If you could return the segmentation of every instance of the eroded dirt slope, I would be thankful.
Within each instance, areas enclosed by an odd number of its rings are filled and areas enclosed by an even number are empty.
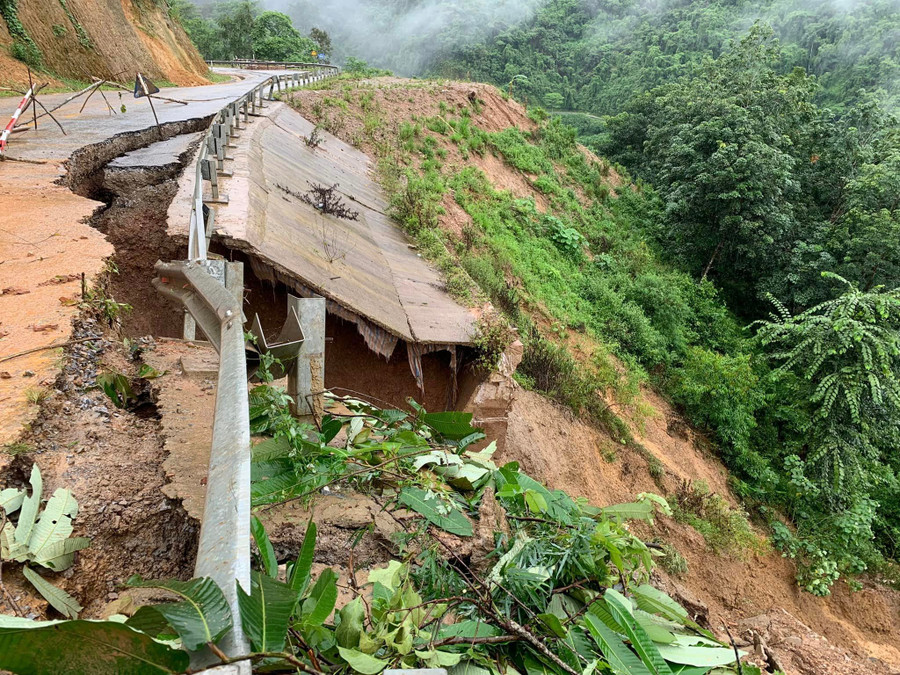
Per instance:
[[[169,16],[165,3],[118,0],[99,2],[95,0],[31,0],[24,2],[12,0],[12,5],[17,7],[19,20],[27,33],[41,52],[43,66],[60,76],[89,81],[91,76],[129,81],[139,69],[152,78],[166,80],[179,85],[197,85],[206,83],[207,66],[179,23]],[[21,85],[27,82],[26,66],[9,54],[13,40],[7,24],[0,17],[0,85]],[[42,73],[39,81],[49,81]],[[50,84],[59,84],[55,79],[49,78]]]

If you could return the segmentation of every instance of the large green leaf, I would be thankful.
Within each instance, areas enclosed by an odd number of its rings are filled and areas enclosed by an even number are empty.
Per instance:
[[[448,669],[448,675],[493,675],[492,671],[481,667],[475,660],[466,660]],[[512,668],[508,668],[509,672],[513,672]]]
[[[365,616],[365,611],[360,597],[356,597],[350,602],[344,605],[340,610],[340,624],[335,631],[335,638],[339,646],[347,648],[357,648],[359,645],[360,635],[363,630],[363,623]]]
[[[282,500],[300,492],[302,483],[295,469],[292,460],[285,458],[251,464],[251,505],[258,506]]]
[[[251,518],[251,532],[254,540],[260,552],[260,557],[262,561],[265,572],[270,578],[277,578],[278,574],[278,564],[273,547],[262,522],[254,514]]]
[[[291,571],[290,583],[291,587],[302,595],[305,591],[309,583],[311,576],[311,572],[314,556],[317,533],[317,528],[314,522],[310,518],[307,527],[298,557]]]
[[[630,601],[614,589],[607,589],[604,595],[609,612],[619,625],[648,670],[654,675],[673,675],[669,667],[656,646],[633,616]]]
[[[658,614],[670,620],[686,625],[691,623],[687,611],[668,595],[656,588],[647,584],[644,584],[631,589],[636,603],[639,608],[652,614]]]
[[[288,456],[292,448],[290,441],[287,436],[279,436],[279,437],[267,439],[255,445],[251,449],[251,462],[256,463],[265,462],[277,459],[284,458]]]
[[[637,608],[633,613],[635,619],[654,642],[664,644],[673,644],[676,640],[675,635],[665,626],[660,624],[657,620],[666,621]],[[670,621],[668,625],[674,625]]]
[[[657,614],[671,621],[693,628],[709,638],[714,639],[713,634],[700,626],[690,618],[687,611],[673,599],[663,592],[646,583],[631,589],[635,602],[640,609],[652,614]]]
[[[38,561],[45,556],[45,548],[68,538],[73,531],[71,518],[77,515],[78,508],[77,503],[69,490],[58,488],[46,504],[27,542],[32,559]]]
[[[13,513],[20,508],[25,498],[26,494],[24,490],[13,488],[8,488],[0,491],[0,507],[9,515]]]
[[[253,570],[251,574],[251,592],[248,596],[238,583],[237,588],[239,608],[243,630],[255,651],[266,652],[278,652],[283,650],[291,616],[299,598],[299,594],[289,586]]]
[[[735,662],[734,650],[730,647],[690,646],[676,645],[658,645],[659,653],[668,661],[679,664],[701,667],[707,666],[712,667],[729,665]],[[745,652],[739,652],[740,656],[744,656]]]
[[[15,532],[15,542],[21,545],[27,546],[35,525],[43,489],[41,474],[38,465],[33,463],[30,479],[30,483],[32,487],[32,491],[30,495],[24,498]]]
[[[58,541],[43,547],[39,556],[34,556],[34,562],[55,571],[62,571],[68,568],[73,562],[75,552],[87,548],[90,544],[90,539],[81,537],[79,538],[69,538]]]
[[[469,619],[455,623],[441,626],[437,636],[438,640],[450,637],[465,637],[469,638],[478,637],[491,637],[503,634],[501,630],[490,624],[485,623],[480,620],[473,620]]]
[[[354,649],[342,647],[338,647],[340,655],[354,671],[366,675],[376,675],[382,671],[388,664],[388,662],[374,657]]]
[[[526,474],[516,473],[516,480],[519,486],[526,491],[530,490],[540,494],[546,504],[546,512],[552,518],[560,522],[568,524],[572,523],[572,513],[577,510],[575,503],[565,492],[558,490],[550,491],[543,485]]]
[[[140,607],[124,622],[129,626],[135,630],[145,633],[155,638],[166,639],[173,639],[177,637],[176,632],[162,614],[156,610],[155,606],[151,605],[145,605]]]
[[[399,496],[401,502],[423,516],[430,522],[438,527],[458,536],[473,536],[473,530],[471,522],[466,518],[464,514],[453,505],[444,501],[434,493],[418,488],[408,487],[402,489]]]
[[[23,562],[27,560],[29,556],[29,552],[26,544],[17,542],[15,538],[15,526],[11,523],[7,521],[0,533],[0,555],[5,560],[13,560],[19,562]]]
[[[186,652],[172,649],[155,641],[149,636],[135,631],[123,624],[115,622],[70,621],[56,622],[37,622],[0,615],[0,669],[23,675],[160,675],[182,673],[189,667],[189,658]]]
[[[617,675],[651,675],[651,673],[636,654],[630,650],[619,635],[608,627],[605,623],[589,612],[585,617],[585,623],[589,632],[598,645],[609,665]]]
[[[311,590],[309,597],[304,600],[301,615],[304,622],[310,625],[321,625],[329,617],[335,606],[338,594],[337,587],[337,574],[330,568],[325,568],[319,576],[316,583]]]
[[[471,426],[471,422],[473,417],[473,413],[455,412],[442,412],[438,413],[427,413],[422,416],[423,422],[445,438],[452,440],[460,440],[473,433],[479,431]]]
[[[192,651],[210,642],[216,643],[233,625],[231,612],[226,599],[218,585],[211,579],[206,577],[183,582],[175,580],[153,581],[146,581],[138,577],[133,577],[126,582],[132,587],[155,588],[166,590],[183,599],[178,602],[153,605],[152,609],[159,613],[171,626],[181,638],[185,647]]]
[[[22,569],[25,578],[29,580],[50,605],[66,617],[74,619],[77,618],[78,613],[83,609],[72,596],[50,583],[29,567],[25,565]]]
[[[654,506],[648,501],[646,502],[640,502],[626,503],[608,506],[600,509],[601,514],[607,518],[619,522],[623,522],[627,520],[642,520],[649,521],[653,519],[654,513]]]

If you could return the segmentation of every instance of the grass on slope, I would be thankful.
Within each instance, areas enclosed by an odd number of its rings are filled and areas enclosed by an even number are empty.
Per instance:
[[[376,82],[335,82],[296,105],[325,129],[348,138],[377,157],[381,181],[391,197],[394,214],[423,251],[444,273],[448,290],[465,302],[489,299],[510,325],[516,327],[527,349],[518,373],[522,382],[604,425],[616,439],[631,443],[630,433],[614,413],[615,405],[634,402],[640,383],[649,379],[695,415],[695,421],[735,437],[748,432],[752,419],[742,399],[754,377],[748,356],[740,353],[741,330],[708,283],[701,284],[660,262],[646,236],[659,206],[654,196],[638,187],[622,187],[612,166],[578,148],[574,132],[556,120],[541,119],[533,132],[514,127],[488,133],[478,126],[484,103],[475,97],[464,106],[448,104],[441,98],[442,83],[414,82],[406,93],[400,85],[394,100],[425,88],[432,97],[432,110],[403,119],[394,119],[376,95]],[[533,192],[525,197],[497,189],[475,161],[491,152],[525,176]],[[457,233],[442,227],[448,195],[464,211],[469,221]],[[484,325],[485,343],[490,342],[497,329]]]

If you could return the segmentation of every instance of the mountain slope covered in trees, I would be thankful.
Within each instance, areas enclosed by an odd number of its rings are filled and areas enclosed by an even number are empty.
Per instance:
[[[468,243],[432,241],[427,245],[448,274],[448,288],[462,290],[473,281],[518,328],[526,344],[522,372],[532,386],[579,411],[591,413],[609,372],[573,360],[559,334],[568,331],[591,336],[626,365],[632,382],[651,383],[714,441],[733,474],[735,490],[771,528],[775,544],[800,562],[800,583],[812,593],[826,594],[837,577],[871,571],[896,579],[900,531],[900,290],[900,132],[892,112],[897,76],[898,3],[894,0],[865,0],[855,3],[726,2],[618,3],[596,0],[549,0],[511,28],[502,28],[481,44],[467,44],[454,21],[400,22],[367,44],[375,65],[409,67],[414,55],[421,70],[485,80],[532,104],[592,111],[581,138],[637,183],[614,194],[604,187],[606,163],[586,159],[575,144],[575,131],[555,119],[527,137],[511,129],[487,140],[469,130],[454,134],[481,153],[488,146],[526,176],[551,204],[541,215],[512,200],[477,216],[538,233],[534,250],[512,252],[494,246],[463,252],[455,264],[440,251]],[[485,192],[468,173],[444,183],[426,169],[426,177],[405,176],[409,203],[435,210],[447,190],[461,197]],[[501,270],[515,270],[556,323],[550,332],[520,319],[518,295]],[[378,2],[355,2],[361,16],[416,17],[435,2]],[[553,177],[559,164],[589,199],[586,210]],[[349,32],[331,34],[335,53],[347,52]],[[550,276],[544,258],[554,255],[562,274]],[[526,274],[520,270],[525,254],[541,262]],[[436,119],[432,126],[450,133],[448,123]]]
[[[783,47],[783,73],[799,67],[820,79],[822,101],[839,106],[858,100],[858,91],[884,88],[892,99],[898,95],[900,32],[900,4],[893,0],[861,0],[853,2],[770,0],[761,3],[738,0],[639,2],[631,0],[549,0],[532,19],[479,44],[463,47],[433,66],[434,72],[454,76],[469,74],[474,78],[504,84],[518,78],[516,89],[540,104],[612,115],[633,96],[661,84],[698,71],[708,59],[718,57],[730,44],[742,37],[757,20],[772,26]]]

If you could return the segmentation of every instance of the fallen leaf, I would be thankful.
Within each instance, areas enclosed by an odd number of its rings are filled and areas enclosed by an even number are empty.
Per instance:
[[[70,306],[77,305],[79,301],[75,298],[62,296],[58,299],[60,303],[65,306]]]
[[[58,329],[58,324],[33,324],[30,326],[34,332],[45,332],[54,331]]]

